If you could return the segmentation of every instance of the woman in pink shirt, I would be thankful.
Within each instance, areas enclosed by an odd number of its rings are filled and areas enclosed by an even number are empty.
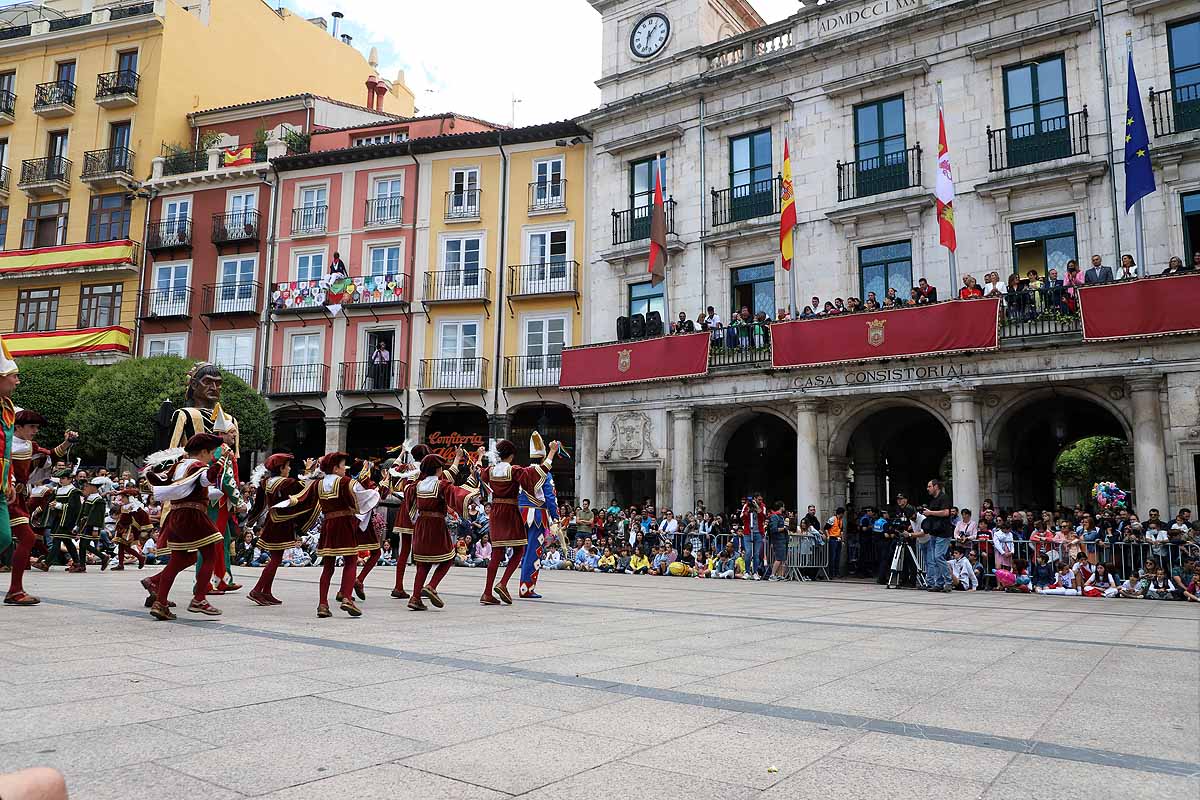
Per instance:
[[[1066,303],[1071,313],[1075,313],[1077,309],[1077,304],[1078,300],[1076,292],[1078,288],[1085,285],[1085,275],[1079,268],[1078,262],[1073,259],[1067,262],[1067,269],[1063,281],[1066,294]]]

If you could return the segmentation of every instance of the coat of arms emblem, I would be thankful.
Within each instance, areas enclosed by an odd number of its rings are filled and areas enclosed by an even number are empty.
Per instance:
[[[884,344],[885,336],[884,328],[886,320],[875,319],[867,322],[868,333],[867,336],[867,343],[873,347],[878,347]]]
[[[617,367],[619,372],[625,373],[630,369],[631,361],[631,350],[618,350],[618,358]]]

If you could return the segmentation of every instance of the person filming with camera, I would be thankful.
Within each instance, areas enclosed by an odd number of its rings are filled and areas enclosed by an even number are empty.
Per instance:
[[[948,592],[952,591],[951,580],[946,556],[953,530],[949,500],[944,494],[941,481],[936,478],[928,480],[927,489],[931,499],[920,509],[925,519],[921,522],[922,531],[930,536],[929,541],[922,545],[923,560],[929,591],[937,591]]]

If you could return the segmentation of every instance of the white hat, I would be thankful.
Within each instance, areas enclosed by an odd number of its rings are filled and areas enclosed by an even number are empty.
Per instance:
[[[89,481],[92,486],[102,487],[106,485],[108,481],[105,477],[96,477]]]
[[[0,376],[5,376],[16,373],[20,370],[13,359],[6,343],[0,338]]]
[[[539,432],[535,430],[532,434],[530,440],[530,457],[534,459],[543,458],[546,456],[547,452],[544,442]]]
[[[218,434],[227,432],[234,429],[230,418],[225,415],[219,403],[214,406],[213,415],[213,431]]]

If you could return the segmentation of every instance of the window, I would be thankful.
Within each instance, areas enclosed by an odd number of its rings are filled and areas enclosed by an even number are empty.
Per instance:
[[[256,210],[257,194],[255,191],[243,192],[234,192],[229,194],[227,202],[228,206],[228,213],[233,217],[239,219],[247,214]]]
[[[19,290],[18,295],[16,332],[52,331],[56,329],[59,294],[59,288],[52,288]]]
[[[1063,157],[1071,154],[1071,138],[1065,89],[1065,68],[1062,56],[1051,56],[1042,60],[1005,68],[1004,75],[1008,166],[1013,167]]]
[[[568,230],[562,229],[547,231],[531,232],[528,236],[528,265],[519,272],[518,285],[513,290],[519,294],[531,294],[541,292],[566,291],[574,288],[567,269],[568,241]]]
[[[445,239],[443,288],[452,291],[461,289],[476,290],[480,284],[480,267],[481,241],[479,237]]]
[[[1044,277],[1049,269],[1057,269],[1060,276],[1064,275],[1067,262],[1078,258],[1074,215],[1061,216],[1012,224],[1013,252],[1013,270],[1023,278],[1031,268]]]
[[[293,227],[295,231],[300,233],[325,231],[327,223],[327,187],[323,186],[303,187],[300,191],[300,208],[296,209],[293,216]]]
[[[401,272],[401,247],[397,245],[370,247],[368,252],[371,276],[383,276],[396,275]]]
[[[83,285],[81,291],[78,328],[108,327],[120,324],[120,312],[123,284]]]
[[[479,171],[473,168],[468,169],[455,169],[451,171],[451,191],[447,208],[447,217],[466,217],[471,218],[479,216]]]
[[[115,171],[120,170],[131,172],[133,167],[129,160],[129,150],[131,142],[131,123],[127,121],[110,123],[109,130],[109,147],[113,152],[111,156],[110,168]]]
[[[1171,83],[1176,132],[1200,129],[1200,18],[1168,26],[1169,53],[1171,73]]]
[[[657,162],[662,184],[666,187],[666,158],[664,153],[657,158],[648,158],[630,164],[630,187],[629,206],[631,218],[629,222],[630,242],[650,238],[650,207],[653,201],[655,182],[653,165]]]
[[[656,311],[661,315],[665,315],[665,307],[663,289],[663,285],[654,286],[649,281],[629,285],[629,312],[630,316],[638,314],[648,315],[652,311]]]
[[[76,71],[76,62],[72,61],[59,62],[56,66],[55,79],[57,82],[75,83]]]
[[[186,356],[187,344],[186,333],[177,335],[171,335],[147,337],[145,356],[150,357],[168,355],[182,358]]]
[[[566,341],[566,319],[562,317],[526,319],[524,335],[524,357],[522,361],[522,386],[558,385],[561,366],[561,353]]]
[[[130,225],[131,213],[130,196],[124,192],[117,194],[95,196],[91,198],[87,237],[87,242],[101,242],[128,238]]]
[[[117,55],[117,71],[123,73],[136,73],[138,66],[138,50],[121,51]]]
[[[866,298],[870,292],[874,292],[878,301],[882,304],[888,289],[895,289],[900,302],[907,302],[913,286],[912,273],[912,253],[911,242],[906,241],[859,248],[859,256],[862,298]]]
[[[6,237],[9,211],[8,206],[0,207],[0,251],[5,250]]]
[[[399,178],[382,178],[375,181],[374,190],[367,221],[378,224],[399,222],[402,218],[403,202],[402,191],[404,182]]]
[[[1189,257],[1193,258],[1193,263],[1200,269],[1200,265],[1195,261],[1200,254],[1200,192],[1183,195],[1181,199],[1184,239],[1186,249],[1183,257],[1186,264]]]
[[[254,310],[255,302],[255,288],[254,284],[257,262],[256,256],[224,258],[220,262],[216,300],[213,312],[218,313],[248,312]]]
[[[770,129],[730,138],[730,150],[729,185],[731,189],[731,221],[738,221],[771,214],[775,211],[771,135]]]
[[[62,245],[66,243],[66,235],[69,200],[29,204],[27,208],[27,217],[24,221],[22,233],[22,249],[27,249]]]
[[[404,131],[377,134],[361,137],[357,137],[353,139],[353,146],[357,147],[384,144],[395,142],[403,142],[408,140],[408,134]]]
[[[68,157],[69,149],[69,136],[68,131],[53,131],[47,133],[47,157],[56,161],[47,167],[47,179],[65,179],[65,164],[59,162]]]
[[[189,265],[185,263],[176,264],[159,264],[154,267],[155,282],[151,297],[151,313],[156,316],[179,316],[186,315],[188,310],[188,285]]]
[[[533,210],[559,208],[564,205],[563,158],[554,158],[539,161],[535,163],[535,182],[533,200]]]
[[[9,142],[8,138],[0,138],[0,166],[8,166],[8,148]]]
[[[431,377],[433,381],[433,388],[469,388],[479,386],[481,381],[480,364],[477,360],[479,327],[477,322],[442,322],[439,327],[438,365]]]
[[[292,335],[289,345],[290,365],[284,372],[283,390],[292,393],[317,393],[324,390],[323,377],[324,370],[321,361],[321,334],[316,332]]]
[[[254,357],[255,331],[239,331],[235,332],[213,334],[211,358],[216,365],[233,372],[246,380],[252,379]]]
[[[15,71],[5,71],[0,73],[0,94],[4,93],[15,94]]]
[[[903,97],[895,97],[854,107],[854,115],[856,196],[867,196],[904,188],[907,184],[908,171]]]
[[[739,310],[743,307],[748,307],[753,315],[762,310],[770,320],[775,314],[774,275],[775,268],[773,263],[736,268],[732,272],[732,307]]]
[[[303,281],[318,280],[323,276],[325,253],[321,252],[308,252],[296,254],[296,281]]]

